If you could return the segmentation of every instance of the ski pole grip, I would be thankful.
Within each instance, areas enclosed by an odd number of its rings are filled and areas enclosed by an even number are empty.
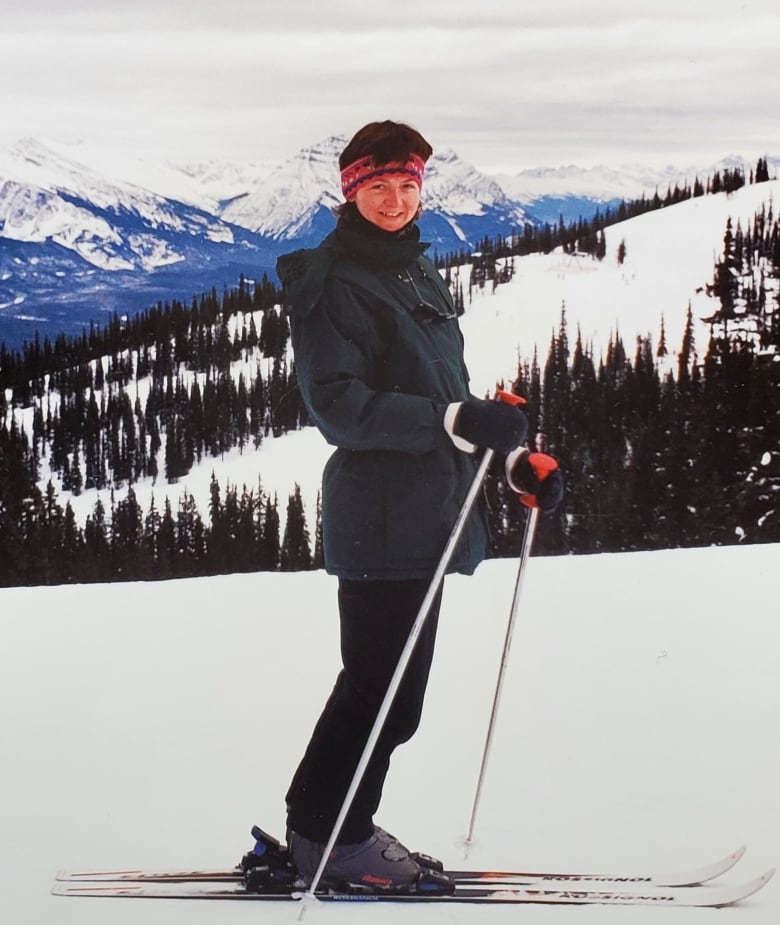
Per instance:
[[[528,460],[537,478],[540,482],[545,480],[552,472],[559,468],[557,460],[553,457],[545,453],[538,452],[534,452],[529,454]]]
[[[523,405],[527,404],[527,400],[523,397],[501,389],[496,389],[495,399],[497,400],[510,405]]]

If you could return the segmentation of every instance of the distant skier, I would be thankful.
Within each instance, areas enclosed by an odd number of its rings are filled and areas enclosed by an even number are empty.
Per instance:
[[[541,508],[553,508],[561,500],[562,482],[559,470],[537,474],[525,447],[527,420],[517,406],[475,398],[469,392],[462,337],[451,295],[425,251],[417,225],[425,164],[433,150],[419,132],[404,124],[387,121],[364,125],[346,146],[339,159],[345,203],[337,208],[337,226],[317,248],[284,255],[277,265],[290,318],[298,384],[310,417],[335,449],[324,471],[322,517],[326,571],[337,576],[343,666],[287,793],[289,852],[303,879],[312,882],[388,685],[477,467],[476,447],[488,447],[507,457],[507,474],[513,489],[532,492]],[[324,885],[350,883],[380,891],[412,888],[422,867],[395,838],[373,824],[392,753],[417,730],[433,653],[441,595],[439,590],[397,696],[323,875]],[[448,570],[471,574],[486,553],[487,531],[484,511],[472,516]]]

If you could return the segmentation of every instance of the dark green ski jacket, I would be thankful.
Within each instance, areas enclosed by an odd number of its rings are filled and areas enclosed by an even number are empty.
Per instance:
[[[423,255],[428,245],[419,242],[419,230],[413,225],[402,239],[358,218],[341,218],[335,230],[315,249],[295,251],[280,258],[276,267],[284,288],[284,305],[289,313],[298,386],[311,418],[330,444],[336,447],[323,474],[322,518],[325,565],[329,573],[350,579],[426,578],[434,572],[476,470],[479,456],[458,451],[442,425],[447,405],[469,397],[462,337],[450,293],[433,264]],[[449,570],[471,573],[485,555],[487,532],[483,512],[474,510]]]

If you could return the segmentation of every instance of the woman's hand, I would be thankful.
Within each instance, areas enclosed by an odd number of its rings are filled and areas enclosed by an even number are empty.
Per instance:
[[[528,428],[526,416],[517,405],[507,404],[502,401],[494,401],[472,398],[461,403],[450,406],[445,417],[445,427],[452,437],[457,438],[471,446],[461,448],[473,451],[478,446],[488,448],[505,455],[522,445],[526,437]]]

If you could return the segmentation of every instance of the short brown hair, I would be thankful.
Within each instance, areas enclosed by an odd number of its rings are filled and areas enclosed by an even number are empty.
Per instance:
[[[406,162],[411,154],[416,154],[426,162],[434,149],[419,132],[406,124],[386,121],[368,123],[357,132],[344,149],[339,158],[339,166],[341,170],[363,157],[371,155],[375,163],[380,166],[395,161]]]

